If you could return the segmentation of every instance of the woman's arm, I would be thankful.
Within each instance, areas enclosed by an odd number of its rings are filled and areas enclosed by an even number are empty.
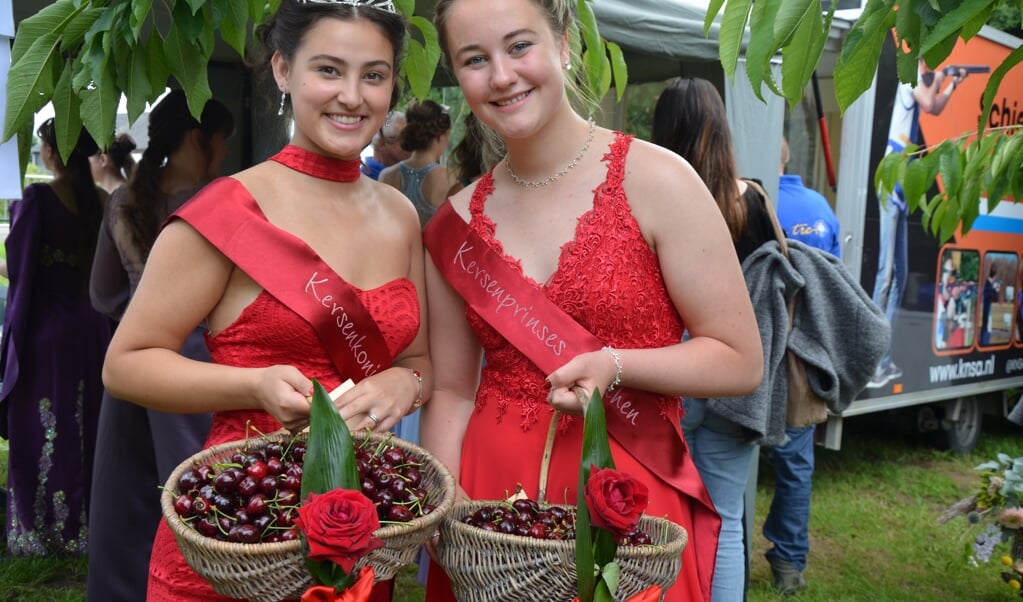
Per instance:
[[[759,385],[763,371],[762,346],[750,299],[728,230],[719,210],[699,176],[686,162],[672,152],[636,140],[630,151],[624,184],[631,208],[644,235],[658,257],[666,289],[689,332],[689,341],[659,349],[617,349],[622,367],[621,385],[672,396],[720,397],[747,394]],[[597,386],[603,391],[614,378],[618,369],[611,354],[603,350],[580,355],[550,375],[553,403],[563,411],[578,411],[579,403],[568,389],[575,382],[588,391]]]
[[[280,366],[258,369],[232,367],[187,359],[178,352],[188,335],[208,316],[224,294],[235,268],[230,261],[189,225],[175,220],[163,230],[153,247],[142,280],[109,346],[103,372],[104,384],[114,396],[158,410],[185,413],[248,409],[264,409],[289,429],[302,428],[308,421],[308,394],[312,383],[293,366]]]
[[[420,436],[423,446],[444,463],[452,473],[457,484],[459,480],[461,451],[465,431],[474,407],[474,400],[479,383],[482,360],[482,350],[466,319],[464,302],[442,277],[428,256],[426,262],[426,278],[429,306],[430,347],[435,376],[431,402],[422,409]]]

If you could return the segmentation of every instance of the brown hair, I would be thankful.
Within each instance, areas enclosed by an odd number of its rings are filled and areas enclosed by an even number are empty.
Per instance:
[[[408,108],[405,113],[406,126],[400,132],[400,143],[403,150],[410,152],[426,149],[439,137],[451,130],[451,120],[447,110],[437,103],[431,100],[425,100]]]
[[[202,110],[201,121],[196,121],[189,109],[185,92],[174,89],[151,110],[148,120],[148,144],[133,172],[127,187],[128,197],[123,209],[123,216],[132,240],[143,258],[147,257],[156,238],[160,225],[154,211],[157,200],[164,196],[159,183],[160,171],[170,156],[182,143],[188,133],[197,128],[202,132],[202,146],[208,163],[212,157],[211,138],[219,133],[228,138],[234,131],[234,119],[227,107],[215,99],[210,99]]]
[[[737,240],[745,233],[747,224],[746,208],[737,187],[737,169],[724,104],[717,89],[707,80],[687,77],[674,79],[658,98],[654,113],[652,132],[652,142],[673,151],[687,160],[701,177],[721,210],[733,239]]]

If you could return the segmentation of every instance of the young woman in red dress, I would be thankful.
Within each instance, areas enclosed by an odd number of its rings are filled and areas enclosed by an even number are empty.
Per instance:
[[[473,113],[502,138],[508,153],[489,172],[443,204],[425,231],[430,328],[436,378],[433,400],[422,416],[421,443],[448,465],[469,499],[503,499],[520,484],[535,497],[547,428],[555,409],[563,412],[550,463],[547,499],[575,504],[582,435],[581,404],[571,387],[604,392],[613,456],[618,469],[634,474],[651,488],[648,514],[667,517],[685,527],[690,538],[683,554],[681,575],[664,600],[708,600],[719,521],[680,432],[680,396],[736,396],[752,391],[762,379],[762,353],[757,326],[729,233],[712,197],[694,170],[679,156],[627,135],[596,126],[573,108],[565,89],[572,77],[569,37],[574,0],[439,0],[435,20],[447,59]],[[435,565],[429,576],[427,601],[453,599],[443,571]],[[449,245],[460,223],[479,244]],[[574,327],[555,317],[564,313],[587,334],[577,346]]]
[[[143,278],[111,344],[104,369],[104,381],[113,395],[162,411],[216,413],[206,446],[243,438],[249,425],[265,433],[284,428],[294,431],[307,426],[313,377],[329,391],[350,377],[358,383],[335,401],[351,429],[387,430],[426,399],[432,387],[426,337],[423,262],[419,223],[415,209],[397,190],[360,175],[360,152],[381,127],[395,100],[405,23],[388,2],[345,3],[286,0],[258,34],[267,51],[266,61],[281,94],[281,113],[290,103],[294,131],[289,145],[265,162],[229,177],[217,179],[176,212],[153,246]],[[153,546],[147,600],[222,600],[185,562],[166,523],[162,523]],[[213,363],[195,362],[178,353],[190,331],[204,322]],[[390,599],[390,583],[375,587],[374,600]]]

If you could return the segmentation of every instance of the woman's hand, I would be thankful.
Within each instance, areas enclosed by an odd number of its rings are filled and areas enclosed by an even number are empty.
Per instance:
[[[566,414],[581,415],[585,404],[590,398],[594,390],[599,388],[603,396],[607,391],[609,386],[616,378],[618,370],[615,358],[605,349],[580,354],[558,369],[548,375],[547,380],[550,384],[551,390],[548,396],[548,402],[556,409]]]
[[[335,401],[335,405],[351,430],[368,430],[380,432],[386,431],[395,425],[412,410],[412,406],[420,394],[418,380],[408,368],[395,366],[364,379],[350,389],[341,394]]]
[[[256,387],[256,395],[260,407],[272,416],[287,429],[294,433],[306,427],[309,422],[310,402],[309,398],[312,388],[312,382],[293,366],[277,365],[260,369]]]

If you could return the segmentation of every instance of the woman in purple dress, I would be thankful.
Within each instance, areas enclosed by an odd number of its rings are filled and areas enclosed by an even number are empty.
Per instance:
[[[33,184],[25,189],[22,199],[11,205],[11,228],[6,244],[10,284],[0,357],[4,384],[0,393],[0,436],[9,439],[8,473],[7,548],[14,555],[84,554],[87,547],[87,516],[93,452],[102,393],[101,366],[111,333],[108,319],[92,309],[88,292],[89,275],[101,214],[101,195],[92,178],[88,157],[97,151],[96,144],[84,129],[66,164],[62,162],[56,147],[53,119],[40,125],[41,155],[45,166],[55,175],[51,182]]]

